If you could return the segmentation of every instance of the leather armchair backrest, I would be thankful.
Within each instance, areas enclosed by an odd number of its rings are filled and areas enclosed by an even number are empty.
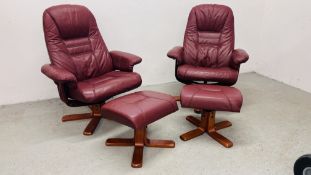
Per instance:
[[[193,8],[190,12],[186,29],[184,39],[184,60],[184,64],[189,64],[197,66],[210,67],[228,67],[230,63],[231,55],[234,48],[234,19],[232,11],[229,7],[222,5],[215,5],[206,4],[202,5],[199,5]]]
[[[58,5],[46,9],[43,15],[43,23],[45,39],[50,59],[52,64],[65,69],[69,71],[75,75],[78,81],[84,80],[104,74],[113,70],[112,61],[107,48],[98,29],[95,18],[92,14],[86,7],[78,5]]]

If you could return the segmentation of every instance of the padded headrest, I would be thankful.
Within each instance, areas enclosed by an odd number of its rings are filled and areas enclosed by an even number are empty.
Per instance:
[[[191,14],[196,16],[196,22],[198,31],[219,32],[223,29],[227,20],[233,20],[233,13],[230,7],[229,7],[222,5],[212,4],[214,5],[207,4],[203,4],[194,7],[191,12]]]
[[[48,15],[52,18],[56,25],[59,31],[61,36],[65,39],[75,38],[86,37],[89,35],[90,21],[94,18],[92,14],[86,7],[78,5],[70,5],[66,4],[68,5],[61,5],[53,6],[45,10],[44,15]]]

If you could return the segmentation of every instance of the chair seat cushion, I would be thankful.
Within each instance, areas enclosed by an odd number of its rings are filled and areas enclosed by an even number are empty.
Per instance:
[[[132,72],[113,71],[97,77],[82,81],[78,82],[76,88],[72,88],[68,91],[71,99],[72,98],[85,103],[94,103],[103,102],[111,97],[116,95],[136,88],[140,86],[142,81],[140,75],[136,73]]]
[[[239,72],[237,70],[226,67],[220,68],[211,68],[203,67],[188,65],[182,65],[177,67],[177,74],[178,78],[183,79],[181,80],[198,81],[205,81],[220,82],[228,84],[233,84],[237,81]]]
[[[212,111],[223,111],[240,112],[243,100],[242,96],[239,90],[233,87],[220,86],[216,85],[206,85],[196,84],[194,85],[187,85],[183,87],[181,94],[181,103],[182,107],[201,109]]]
[[[172,96],[166,94],[150,91],[140,91],[131,94],[120,97],[110,101],[102,106],[101,110],[104,117],[118,122],[122,124],[126,125],[135,129],[140,129],[157,120],[161,118],[178,110],[177,104],[175,100]]]

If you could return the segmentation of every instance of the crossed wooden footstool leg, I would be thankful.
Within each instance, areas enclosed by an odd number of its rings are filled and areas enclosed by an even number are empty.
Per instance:
[[[204,133],[206,133],[218,142],[224,146],[224,147],[229,148],[233,146],[233,143],[229,140],[217,132],[217,130],[218,130],[232,126],[231,122],[227,121],[223,121],[218,123],[215,123],[215,111],[204,111],[204,109],[201,115],[201,120],[198,119],[192,116],[188,116],[186,119],[193,124],[198,127],[198,128],[183,134],[179,137],[184,141],[186,141],[199,136],[203,134]]]
[[[175,98],[169,95],[157,92],[151,91],[141,91],[123,96],[110,101],[102,106],[102,114],[107,118],[113,120],[130,127],[134,129],[134,138],[111,138],[106,141],[106,146],[134,146],[134,150],[131,164],[133,168],[138,168],[142,167],[143,161],[143,151],[144,147],[171,148],[175,148],[175,142],[170,140],[154,140],[147,138],[147,126],[152,123],[178,110],[178,107]]]
[[[106,140],[106,146],[134,146],[134,150],[133,155],[132,162],[131,164],[133,168],[138,168],[142,167],[143,161],[143,150],[145,146],[148,147],[167,148],[174,148],[175,146],[175,142],[171,140],[152,140],[147,138],[147,129],[145,128],[143,129],[136,129],[134,132],[134,138],[111,138]]]

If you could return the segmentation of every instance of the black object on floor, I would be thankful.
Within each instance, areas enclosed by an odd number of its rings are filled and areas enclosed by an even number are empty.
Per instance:
[[[311,175],[311,154],[306,155],[302,156],[298,159],[297,159],[294,165],[294,175]]]

